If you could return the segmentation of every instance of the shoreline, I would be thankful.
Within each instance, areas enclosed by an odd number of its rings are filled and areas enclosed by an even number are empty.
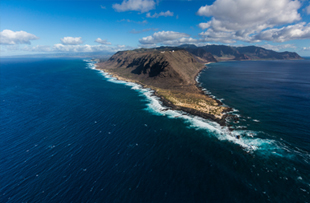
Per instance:
[[[141,86],[137,89],[148,92],[148,95],[144,94],[147,98],[152,100],[156,100],[160,106],[159,111],[164,115],[167,110],[168,116],[170,111],[177,113],[177,116],[171,115],[172,117],[176,118],[184,116],[184,119],[188,119],[196,125],[199,125],[199,128],[206,129],[215,133],[216,137],[220,140],[225,140],[233,143],[238,145],[248,153],[258,150],[262,144],[269,144],[268,141],[266,142],[259,139],[259,137],[257,141],[253,136],[253,132],[246,129],[241,130],[237,128],[232,128],[232,122],[239,120],[237,115],[231,114],[234,110],[233,108],[229,107],[222,111],[222,117],[217,119],[214,115],[202,112],[198,110],[179,106],[176,106],[170,101],[163,96],[157,93],[157,91],[152,88],[137,81],[124,78],[114,73],[112,73],[107,69],[103,68],[99,68],[96,62],[93,69],[99,71],[108,78],[122,82],[126,85],[126,82],[131,83]],[[201,88],[201,86],[197,86],[199,84],[196,80],[198,78],[195,78],[196,86],[200,91],[200,94],[202,94],[221,104],[223,103],[216,98],[212,98],[209,94],[208,96]],[[254,138],[257,143],[252,143]],[[197,75],[198,76],[201,71],[205,69],[204,67]],[[132,86],[132,84],[127,85]],[[194,120],[189,119],[191,118]]]
[[[202,112],[198,110],[190,108],[179,106],[174,105],[174,104],[163,96],[159,94],[156,90],[142,83],[137,81],[124,78],[103,68],[98,68],[98,66],[96,62],[95,65],[95,69],[98,70],[102,71],[106,73],[120,81],[131,82],[142,86],[142,88],[148,88],[152,90],[152,94],[157,97],[164,107],[168,107],[172,110],[180,110],[186,113],[216,122],[217,123],[221,126],[224,126],[229,127],[229,125],[227,125],[227,118],[232,117],[234,116],[227,113],[234,111],[233,110],[233,108],[229,107],[224,111],[222,113],[222,118],[216,118],[214,115]],[[198,89],[200,94],[201,94],[214,100],[220,106],[224,105],[223,104],[223,103],[217,99],[213,98],[206,94],[205,93],[202,89],[202,88],[197,81],[197,78],[201,72],[202,71],[208,67],[206,65],[211,63],[213,62],[208,62],[210,63],[205,63],[205,68],[204,68],[197,73],[194,78],[195,82],[195,85]]]

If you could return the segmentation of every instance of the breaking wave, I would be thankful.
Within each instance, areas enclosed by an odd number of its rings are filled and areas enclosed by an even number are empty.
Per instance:
[[[153,114],[160,116],[165,116],[171,119],[182,119],[186,123],[188,128],[194,128],[194,129],[207,131],[209,135],[217,138],[218,140],[230,142],[240,146],[244,151],[251,153],[256,152],[260,152],[266,154],[270,154],[274,155],[283,156],[282,150],[284,149],[280,146],[284,144],[272,139],[267,139],[257,136],[263,132],[259,132],[248,130],[243,130],[243,126],[237,126],[235,130],[231,131],[227,126],[222,126],[215,122],[196,116],[191,115],[182,111],[172,109],[164,106],[160,100],[160,98],[154,95],[154,91],[148,88],[144,88],[140,85],[135,83],[118,80],[102,70],[96,69],[96,65],[94,61],[84,60],[87,64],[88,68],[96,70],[110,82],[130,86],[133,90],[137,91],[142,95],[144,95],[148,102],[145,109]],[[230,113],[239,117],[241,116],[237,114],[238,110],[237,109],[233,109]],[[214,98],[218,99],[205,89],[203,89],[206,93]],[[195,79],[198,81],[198,78]]]

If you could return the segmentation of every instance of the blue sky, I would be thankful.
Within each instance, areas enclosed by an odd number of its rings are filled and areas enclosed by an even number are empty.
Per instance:
[[[25,0],[21,1],[7,0],[1,0],[0,4],[1,8],[1,27],[0,40],[1,56],[22,55],[29,54],[91,52],[111,52],[142,47],[175,46],[186,43],[194,44],[198,46],[209,44],[222,44],[234,46],[243,46],[254,45],[278,51],[294,51],[303,56],[310,56],[310,2],[305,0],[261,0],[257,1],[249,0],[209,0],[205,1],[165,0],[133,0],[107,1],[91,0],[87,1],[61,0],[43,0],[35,1]]]

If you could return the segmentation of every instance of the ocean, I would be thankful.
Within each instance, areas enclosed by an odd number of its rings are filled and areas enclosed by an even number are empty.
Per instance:
[[[94,68],[94,62],[87,60],[65,58],[61,59],[40,59],[23,58],[19,59],[1,59],[0,79],[1,109],[0,137],[1,141],[0,202],[170,202],[310,202],[310,64],[310,59],[291,61],[271,61],[225,62],[209,64],[206,69],[202,71],[197,79],[206,94],[221,100],[223,104],[233,108],[233,113],[238,119],[228,121],[229,127],[223,127],[214,122],[165,108],[149,89],[144,89],[136,84],[119,81]]]

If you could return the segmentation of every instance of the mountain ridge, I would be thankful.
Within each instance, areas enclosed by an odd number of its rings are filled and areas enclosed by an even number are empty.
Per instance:
[[[237,47],[222,45],[208,45],[200,47],[198,47],[194,45],[189,45],[185,44],[178,47],[183,48],[191,53],[192,53],[191,50],[200,49],[202,49],[212,54],[216,60],[220,61],[233,60],[294,60],[303,59],[295,52],[287,52],[289,51],[282,52],[278,52],[260,47],[256,46],[249,46]]]
[[[122,51],[115,53],[109,60],[97,64],[97,68],[102,70],[121,80],[137,83],[142,85],[146,88],[152,89],[165,105],[177,110],[181,110],[188,113],[216,121],[224,126],[226,116],[225,113],[229,108],[222,106],[220,102],[204,94],[197,86],[195,78],[205,66],[198,57],[193,55],[184,49],[171,49],[166,47],[162,49],[149,49],[126,51]]]
[[[120,51],[116,53],[106,61],[97,64],[97,68],[102,70],[121,80],[138,83],[147,88],[154,90],[154,94],[158,96],[165,105],[177,110],[181,110],[188,113],[216,121],[222,125],[225,125],[227,116],[226,112],[232,110],[224,106],[218,101],[204,94],[202,90],[198,88],[196,78],[200,71],[204,69],[206,63],[228,60],[247,60],[272,59],[302,59],[299,55],[293,52],[276,52],[262,48],[253,46],[238,48],[240,47],[231,47],[223,45],[209,45],[202,47],[197,47],[193,45],[183,45],[179,47],[160,47],[149,49],[140,49],[124,51]]]

